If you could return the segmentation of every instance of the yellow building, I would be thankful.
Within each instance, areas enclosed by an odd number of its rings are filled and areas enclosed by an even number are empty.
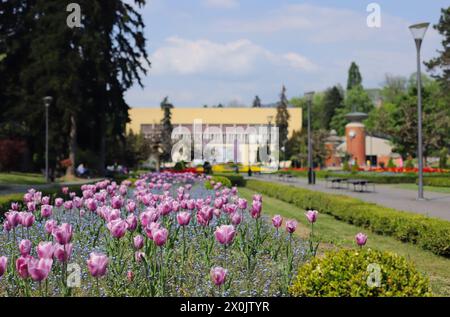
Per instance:
[[[236,126],[239,127],[258,126],[275,125],[276,112],[276,108],[273,107],[269,108],[172,108],[172,125],[175,127],[180,125],[190,127],[194,124],[194,120],[202,120],[203,126],[218,126],[223,128]],[[160,122],[163,117],[163,111],[159,108],[134,108],[130,109],[129,113],[131,121],[127,126],[127,132],[131,130],[135,133],[143,133],[146,135],[150,135],[159,129]],[[301,129],[302,123],[302,108],[287,108],[290,115],[289,124],[289,136],[291,136],[294,130],[297,131]]]

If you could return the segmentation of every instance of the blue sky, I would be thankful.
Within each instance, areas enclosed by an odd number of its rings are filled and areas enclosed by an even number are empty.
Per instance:
[[[277,101],[282,84],[286,85],[288,97],[298,96],[309,90],[320,91],[339,83],[345,87],[348,67],[353,60],[359,65],[363,78],[363,85],[368,88],[380,87],[386,74],[410,76],[415,70],[415,47],[407,26],[413,23],[426,21],[434,24],[438,22],[441,8],[448,6],[449,1],[397,0],[370,1],[358,0],[327,0],[305,1],[283,0],[147,0],[147,4],[142,10],[146,27],[147,44],[152,65],[144,81],[145,88],[134,87],[127,92],[126,101],[133,107],[157,107],[165,95],[177,107],[196,107],[221,103],[226,105],[231,102],[250,105],[255,95],[259,95],[264,103]],[[432,58],[441,46],[441,36],[431,28],[427,32],[422,51],[424,59]],[[380,5],[381,13],[381,28],[371,28],[367,26],[367,5],[374,2]]]

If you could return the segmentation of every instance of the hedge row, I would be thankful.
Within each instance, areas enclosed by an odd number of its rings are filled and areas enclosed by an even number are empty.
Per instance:
[[[365,227],[375,233],[385,235],[392,236],[401,241],[413,243],[438,255],[450,257],[450,222],[443,220],[427,217],[380,206],[376,204],[364,202],[358,199],[346,196],[328,194],[290,186],[254,180],[248,180],[246,186],[261,193],[281,200],[303,209],[315,209],[323,213],[333,215],[336,219],[345,221],[353,225]]]
[[[450,187],[450,177],[435,177],[433,178],[424,178],[424,185],[428,186],[443,187]],[[418,183],[418,182],[419,181],[415,182]]]
[[[218,173],[214,173],[214,176],[218,176],[225,177],[229,179],[232,185],[232,186],[236,186],[241,187],[245,186],[246,181],[244,177],[242,175],[236,174]]]

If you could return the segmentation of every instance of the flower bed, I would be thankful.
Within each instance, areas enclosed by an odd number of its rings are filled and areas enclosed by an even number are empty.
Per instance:
[[[392,236],[401,241],[414,243],[425,249],[442,256],[450,257],[450,222],[443,220],[431,218],[380,206],[372,203],[367,203],[355,198],[331,194],[322,193],[300,188],[293,187],[285,185],[253,180],[248,180],[246,186],[267,195],[295,205],[304,209],[316,209],[321,212],[330,214],[339,219],[355,225],[365,227],[376,233]]]
[[[125,181],[119,185],[108,180],[81,187],[82,192],[80,196],[65,187],[56,199],[33,190],[25,194],[21,203],[13,203],[5,215],[3,231],[0,235],[0,295],[13,296],[259,296],[279,296],[288,295],[288,288],[299,266],[313,254],[308,251],[307,243],[293,236],[297,222],[279,219],[271,225],[262,215],[262,196],[256,195],[251,203],[239,198],[237,189],[219,187],[209,191],[204,188],[204,179],[191,173],[163,173],[146,175],[131,186],[131,182]]]

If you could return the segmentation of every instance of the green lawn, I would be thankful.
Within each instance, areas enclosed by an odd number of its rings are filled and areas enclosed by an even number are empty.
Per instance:
[[[12,172],[8,173],[0,173],[0,184],[24,184],[28,185],[37,184],[45,184],[45,179],[42,174],[27,173]]]
[[[448,187],[438,187],[428,186],[424,186],[424,191],[434,192],[441,193],[450,193],[450,188]],[[417,191],[418,189],[418,185],[414,184],[399,184],[394,186],[396,188],[412,190]]]
[[[390,237],[378,235],[367,231],[363,228],[351,225],[336,219],[330,215],[320,214],[318,221],[315,225],[315,232],[321,238],[322,244],[321,251],[342,247],[355,247],[354,236],[359,232],[363,232],[369,235],[367,246],[376,249],[394,252],[403,256],[414,262],[416,266],[420,271],[429,276],[433,292],[438,296],[450,296],[450,260],[433,254],[409,243],[403,243]],[[284,202],[264,195],[263,200],[263,212],[270,215],[279,214],[286,218],[296,219],[299,223],[299,227],[298,234],[303,237],[307,237],[309,233],[310,227],[304,215],[305,211],[290,204]],[[244,188],[239,188],[240,195],[247,199],[251,199],[251,196],[257,192]]]

